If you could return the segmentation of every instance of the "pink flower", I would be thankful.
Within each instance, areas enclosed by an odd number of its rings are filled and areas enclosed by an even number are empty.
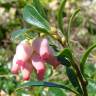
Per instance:
[[[13,59],[13,65],[11,71],[16,74],[20,71],[22,72],[22,75],[24,80],[28,80],[30,77],[31,73],[33,69],[33,67],[36,71],[38,80],[42,80],[44,79],[45,69],[46,69],[45,66],[45,62],[49,63],[49,64],[53,65],[54,69],[55,68],[59,65],[59,61],[55,58],[53,53],[54,53],[50,46],[49,47],[48,40],[45,38],[36,38],[32,43],[32,44],[29,43],[25,40],[20,43],[17,47],[16,49],[16,53]]]
[[[44,39],[42,38],[39,38],[35,39],[32,43],[33,51],[34,51],[38,54],[39,54],[41,58],[45,60],[49,58],[49,46],[48,41],[45,37]]]
[[[30,44],[25,40],[21,42],[16,48],[16,53],[13,59],[13,65],[11,71],[15,74],[17,74],[19,70],[20,72],[21,70],[23,77],[24,80],[28,80],[32,71],[32,64],[29,64],[32,62],[29,62],[29,60],[31,57],[32,53],[32,49],[31,44]]]
[[[32,65],[31,62],[27,62],[24,64],[20,64],[22,63],[18,60],[16,54],[13,59],[13,65],[11,71],[13,72],[11,73],[18,74],[19,71],[21,71],[23,76],[24,81],[25,80],[29,80],[30,76],[31,73],[33,68],[32,69]],[[17,63],[18,62],[20,63]],[[23,66],[22,67],[22,65],[23,65]]]
[[[46,61],[50,64],[53,65],[54,68],[56,68],[60,63],[54,55],[53,52],[52,48],[49,46],[48,41],[46,38],[41,39],[43,38],[38,38],[34,40],[33,43],[33,51],[34,49],[36,53],[37,52],[39,54],[40,54],[41,59]]]

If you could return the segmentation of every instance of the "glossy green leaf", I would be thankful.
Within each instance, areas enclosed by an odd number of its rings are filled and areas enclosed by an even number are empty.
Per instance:
[[[12,32],[11,36],[12,40],[18,39],[22,40],[21,39],[23,40],[25,37],[24,38],[24,33],[25,33],[29,30],[25,28],[23,29],[21,29],[14,32]]]
[[[61,31],[65,36],[63,27],[64,26],[63,22],[63,18],[62,14],[67,0],[62,0],[61,5],[60,3],[60,7],[58,13],[58,24]]]
[[[64,48],[57,56],[58,59],[63,65],[70,66],[72,61],[73,61],[72,56],[72,54],[69,48]]]
[[[66,57],[62,56],[58,56],[57,58],[59,62],[60,60],[60,63],[68,67],[71,66],[70,62]]]
[[[39,86],[52,87],[61,88],[72,92],[76,94],[79,94],[77,92],[67,87],[67,86],[54,83],[50,82],[45,82],[35,81],[33,82],[28,82],[23,84],[17,87],[19,88],[15,89],[18,90],[22,88],[35,86]]]
[[[51,88],[53,87],[49,88],[48,93],[50,96],[66,96],[66,95],[62,90],[57,88]]]
[[[24,8],[23,13],[24,20],[30,24],[38,28],[40,28],[46,30],[48,32],[50,29],[49,23],[44,19],[36,9],[34,6],[30,5],[26,5]]]
[[[46,18],[46,15],[44,11],[43,7],[40,2],[40,0],[33,0],[33,3],[32,3],[37,10],[40,14],[41,15],[45,18]]]
[[[70,39],[69,35],[70,37],[71,27],[72,23],[75,17],[78,13],[80,10],[81,9],[77,9],[73,14],[70,19],[68,25],[68,30],[66,35],[67,39],[66,37],[68,45],[70,48],[70,44],[69,37]]]
[[[64,48],[59,54],[58,52],[58,56],[64,56],[69,59],[72,60],[72,53],[70,49],[68,48]]]
[[[83,56],[82,57],[80,64],[80,66],[82,74],[84,74],[84,66],[86,62],[89,55],[94,48],[96,48],[96,44],[93,45],[87,49]]]
[[[29,28],[31,29],[23,28],[25,29],[21,29],[16,31],[11,34],[12,41],[13,40],[20,40],[21,41],[27,38],[31,39],[35,37],[37,34],[36,28]],[[41,33],[41,31],[37,31],[40,33]]]
[[[81,96],[83,93],[83,92],[79,82],[77,78],[77,76],[73,69],[69,67],[67,67],[66,70],[67,75],[70,81],[74,87],[80,94]]]

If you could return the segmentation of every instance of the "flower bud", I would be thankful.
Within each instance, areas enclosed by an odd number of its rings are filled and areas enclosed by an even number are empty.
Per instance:
[[[59,39],[58,35],[51,35],[55,38],[53,39],[57,39],[58,40]]]
[[[66,41],[66,38],[64,37],[62,37],[61,40],[64,45]]]
[[[57,29],[55,27],[51,27],[51,33],[54,34],[55,33],[56,35]]]
[[[45,33],[40,33],[40,37],[44,37],[45,35]]]

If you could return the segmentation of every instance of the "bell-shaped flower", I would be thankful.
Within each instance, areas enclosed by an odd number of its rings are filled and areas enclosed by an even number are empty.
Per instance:
[[[32,45],[33,51],[34,51],[38,54],[40,55],[41,59],[46,61],[50,64],[53,65],[54,69],[55,68],[60,64],[59,62],[54,55],[54,53],[51,47],[49,46],[48,41],[46,38],[37,38],[33,41]]]
[[[33,51],[34,51],[38,54],[39,54],[42,59],[47,60],[45,59],[49,58],[49,49],[48,40],[45,38],[35,38],[37,39],[33,40],[32,45]]]
[[[32,63],[30,62],[26,62],[23,64],[22,65],[22,61],[18,60],[17,55],[15,55],[13,59],[13,64],[11,69],[12,73],[17,74],[19,74],[17,73],[21,71],[23,76],[24,81],[25,80],[29,80],[30,76],[31,73],[33,68],[32,67]]]
[[[33,67],[36,71],[38,80],[42,80],[44,79],[45,69],[45,62],[49,63],[49,64],[53,65],[54,69],[55,68],[60,64],[56,57],[55,58],[54,53],[50,46],[49,47],[48,40],[45,38],[35,38],[37,39],[33,40],[32,44],[31,44],[25,40],[24,40],[18,45],[16,49],[16,53],[13,59],[13,64],[12,69],[11,69],[13,73],[19,73],[17,72],[21,71],[24,80],[28,80],[30,77],[31,73],[33,69]]]

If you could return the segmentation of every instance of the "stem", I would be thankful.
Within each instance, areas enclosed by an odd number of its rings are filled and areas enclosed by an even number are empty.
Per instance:
[[[59,35],[56,39],[53,35],[50,35],[53,39],[58,41],[62,46],[63,47],[66,45],[64,44],[63,44],[60,38],[62,37],[59,38]]]
[[[61,38],[57,31],[58,30],[54,27],[51,27],[51,32],[48,33],[49,37],[50,36],[55,40],[59,42],[62,46],[63,47],[65,47],[65,44],[63,43]],[[56,38],[54,36],[55,34]]]
[[[64,26],[63,21],[63,15],[62,14],[64,10],[65,5],[67,0],[62,0],[60,6],[58,13],[57,19],[58,21],[58,25],[63,35],[65,36],[66,33],[64,31],[63,24]]]
[[[53,32],[42,32],[44,33],[48,35],[54,39],[55,40],[59,42],[62,46],[63,47],[66,45],[62,42],[61,38],[56,30],[50,30]],[[27,33],[30,32],[37,31],[35,32],[41,33],[42,31],[42,29],[39,29],[39,30],[35,28],[30,28],[26,33],[26,34],[29,39],[29,37]],[[55,35],[58,37],[56,39],[54,36]],[[55,29],[56,29],[56,28],[55,27]],[[54,33],[55,33],[56,34],[54,34]]]
[[[70,38],[71,28],[72,22],[73,20],[80,10],[81,9],[77,9],[73,14],[71,17],[69,21],[68,28],[66,35],[67,46],[68,45],[71,49],[70,43],[69,36]]]
[[[83,96],[88,96],[87,90],[86,86],[87,88],[87,82],[84,78],[82,74],[80,69],[79,68],[77,64],[79,62],[75,62],[73,59],[73,64],[72,64],[75,69],[76,69],[77,75],[79,79],[84,93]]]
[[[61,38],[58,34],[58,39],[57,39],[60,44],[64,47],[65,47],[65,45],[61,40]]]
[[[84,67],[88,57],[91,52],[95,47],[96,49],[96,44],[93,44],[92,46],[87,49],[81,59],[80,66],[81,71],[84,76]]]

